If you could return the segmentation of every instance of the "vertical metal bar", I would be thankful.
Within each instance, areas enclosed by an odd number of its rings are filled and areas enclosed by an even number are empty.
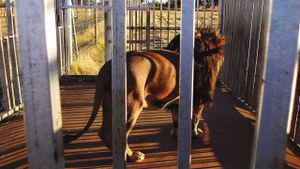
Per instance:
[[[202,0],[204,1],[204,5],[203,8],[204,8],[203,11],[204,13],[203,16],[204,14],[203,19],[204,21],[203,28],[206,28],[206,7],[207,3],[206,0]]]
[[[224,5],[224,9],[223,11],[224,15],[223,20],[224,18],[223,27],[223,33],[228,39],[228,43],[225,47],[224,45],[224,55],[228,56],[222,67],[222,75],[223,79],[222,80],[228,85],[229,85],[230,77],[229,69],[231,61],[232,56],[230,54],[230,48],[232,36],[230,34],[231,29],[228,28],[231,22],[231,11],[233,11],[229,9],[230,4],[231,6],[231,1],[229,0],[225,0],[227,1],[222,1],[223,5]]]
[[[62,35],[62,31],[63,29],[60,25],[58,28],[58,39],[57,37],[58,41],[58,67],[59,69],[58,70],[60,78],[63,74],[62,69],[63,71],[62,62],[63,51],[62,46],[62,38],[63,40]]]
[[[137,47],[138,43],[137,45],[138,35],[138,29],[137,31],[138,27],[138,10],[135,10],[135,19],[134,17],[135,22],[134,26],[135,26],[134,30],[136,31],[134,31],[135,35],[135,50],[137,50]],[[137,0],[135,0],[135,7],[136,5]]]
[[[195,9],[195,0],[191,0],[187,1],[182,1],[181,8],[181,31],[180,56],[186,56],[184,57],[180,57],[180,89],[179,91],[180,95],[179,118],[179,126],[178,149],[178,169],[185,169],[190,168],[191,162],[190,150],[191,148],[191,126],[193,102],[193,73],[194,65],[193,61],[194,49],[194,33],[195,19],[194,15]]]
[[[211,25],[210,26],[212,30],[214,28],[213,21],[214,19],[213,18],[214,10],[213,12],[214,8],[214,0],[211,0]]]
[[[69,75],[70,73],[70,67],[72,63],[73,58],[72,53],[73,55],[72,48],[72,14],[71,10],[73,9],[67,9],[65,10],[64,11],[64,25],[65,31],[64,29],[65,39],[65,49],[66,55],[65,61],[66,59],[65,66],[66,74]],[[72,5],[72,4],[71,0],[65,0],[65,4],[63,5]]]
[[[132,49],[132,43],[130,42],[132,39],[132,11],[130,10],[128,10],[128,28],[129,26],[128,35],[128,39],[127,39],[129,42],[128,41],[129,51],[133,50]],[[127,1],[127,7],[130,7],[131,6],[131,2],[130,4],[131,1]]]
[[[162,49],[162,0],[160,0],[160,49]]]
[[[8,37],[9,35],[8,41],[9,47],[7,52],[11,53],[10,54],[12,72],[14,91],[14,96],[13,96],[15,99],[16,105],[18,105],[22,103],[22,98],[20,82],[19,71],[19,67],[17,55],[16,51],[15,40],[15,35],[13,27],[13,18],[12,13],[10,0],[6,0],[6,9],[7,21],[7,25]]]
[[[61,29],[62,28],[60,22],[61,24],[61,13],[62,9],[60,8],[61,4],[61,2],[56,2],[56,11],[57,19],[56,23],[57,33],[58,37],[57,35],[57,42],[58,44],[57,49],[57,53],[58,61],[57,59],[58,63],[57,61],[58,67],[58,69],[59,79],[62,75],[62,46],[61,40],[62,36]]]
[[[250,10],[251,12],[251,8],[246,8],[249,1],[252,1],[250,0],[246,1],[248,2],[244,2],[240,1],[239,6],[237,13],[238,13],[236,23],[237,21],[236,27],[237,31],[235,33],[236,40],[235,47],[237,56],[239,56],[235,65],[235,70],[240,70],[238,71],[237,72],[237,77],[235,77],[235,95],[239,97],[243,100],[245,99],[243,91],[244,92],[245,87],[246,88],[244,79],[245,75],[246,67],[246,62],[247,55],[246,51],[248,43],[244,43],[244,42],[248,42],[250,41],[245,38],[248,38],[250,32],[248,28],[251,26],[246,25],[249,23],[250,19],[246,19],[248,14]],[[238,34],[239,30],[243,30],[243,34]],[[247,37],[244,36],[247,35]]]
[[[78,50],[77,35],[75,21],[74,12],[73,10],[71,11],[72,15],[71,17],[72,19],[71,29],[73,34],[72,38],[74,38],[71,40],[74,40],[74,44],[75,52],[74,52],[76,57],[78,57]],[[72,50],[73,52],[73,49]]]
[[[64,35],[64,11],[61,7],[65,4],[64,3],[63,1],[57,1],[56,6],[57,4],[58,15],[57,20],[58,34],[59,44],[60,46],[58,50],[59,50],[59,55],[60,59],[58,59],[58,60],[60,67],[59,74],[60,76],[64,74],[66,72],[63,66],[64,65],[65,51],[64,40],[65,42]]]
[[[153,30],[152,34],[153,32],[152,36],[153,44],[153,49],[155,49],[155,40],[156,42],[155,33],[156,32],[155,29],[156,29],[155,22],[156,16],[155,15],[156,7],[155,0],[152,0],[153,10]]]
[[[175,17],[174,22],[174,27],[175,25],[174,34],[174,38],[176,36],[177,30],[177,15],[178,3],[177,5],[178,1],[179,0],[175,0],[175,9],[174,16],[175,14],[174,19]]]
[[[97,9],[94,9],[94,21],[95,21],[94,25],[95,23],[94,28],[94,40],[97,45],[98,39],[98,19],[97,12],[98,14]]]
[[[25,108],[25,122],[27,138],[27,145],[29,149],[29,168],[37,169],[38,168],[50,168],[57,169],[64,168],[64,162],[62,138],[62,129],[61,112],[59,90],[59,84],[57,66],[57,53],[55,19],[55,0],[27,0],[25,1],[16,1],[18,36],[20,59],[21,66]],[[27,10],[31,8],[35,10]]]
[[[105,32],[105,60],[106,62],[110,60],[111,60],[112,56],[112,39],[111,41],[112,35],[112,26],[111,28],[112,13],[111,8],[110,10],[106,10],[104,14],[105,19],[104,23],[105,29],[104,28]],[[108,3],[109,6],[111,6],[111,4],[112,0],[109,0]]]
[[[219,19],[219,21],[218,19],[219,23],[218,28],[221,34],[223,34],[224,30],[223,22],[224,18],[224,7],[223,0],[219,0],[218,3],[219,17],[218,15]]]
[[[258,97],[262,97],[262,101],[258,106],[258,118],[256,124],[253,150],[251,168],[270,168],[274,169],[279,168],[283,168],[284,157],[286,145],[287,127],[288,114],[292,111],[292,98],[294,95],[296,80],[296,74],[295,69],[298,62],[298,56],[297,52],[298,48],[299,27],[300,11],[299,12],[300,1],[296,0],[292,0],[288,3],[284,1],[273,0],[265,1],[265,13],[264,17],[268,19],[263,33],[265,36],[263,39],[263,49],[266,60],[262,78],[260,79],[260,83],[262,90],[262,94]],[[285,36],[277,36],[283,34]],[[282,56],[284,56],[284,62],[282,57]]]
[[[14,87],[13,79],[12,64],[12,60],[11,56],[10,49],[9,37],[5,37],[4,40],[5,38],[6,46],[6,50],[4,50],[6,54],[5,57],[6,55],[6,60],[7,64],[6,64],[8,78],[8,85],[10,89],[9,91],[11,92],[9,94],[11,99],[11,104],[12,108],[15,108],[16,106],[15,94]]]
[[[141,25],[140,23],[141,31],[141,38],[140,38],[143,42],[144,38],[144,9],[141,9],[141,19],[140,17]],[[140,49],[142,50],[144,45],[144,41],[142,44],[141,42],[141,48]],[[140,1],[141,7],[144,7],[144,5],[142,5],[142,1]]]
[[[246,101],[246,105],[250,103],[251,95],[249,95],[248,89],[252,87],[249,80],[250,80],[251,76],[253,77],[252,73],[255,71],[250,68],[252,68],[253,62],[251,62],[251,54],[250,56],[252,46],[251,41],[252,43],[253,33],[253,18],[254,6],[255,0],[250,0],[245,3],[244,7],[245,15],[243,19],[244,20],[245,20],[243,31],[244,30],[242,42],[249,42],[244,44],[246,46],[242,47],[242,53],[244,60],[243,67],[239,67],[244,70],[241,78],[242,84],[241,88],[240,86],[241,94],[242,98]],[[258,24],[254,26],[258,27]]]
[[[254,7],[255,11],[253,12],[258,13],[260,14],[254,18],[257,20],[255,24],[259,26],[258,27],[256,31],[256,37],[251,39],[254,41],[251,43],[256,44],[251,46],[255,49],[250,50],[253,51],[253,54],[249,55],[252,56],[254,60],[254,65],[253,63],[254,68],[253,75],[253,79],[250,85],[252,86],[250,91],[249,92],[251,96],[251,104],[252,102],[254,106],[255,104],[255,109],[257,109],[257,103],[261,102],[260,101],[257,96],[259,95],[260,91],[259,87],[257,87],[259,83],[258,82],[259,76],[257,75],[261,72],[260,69],[260,64],[265,62],[259,60],[263,60],[262,53],[260,49],[262,47],[260,43],[262,41],[261,34],[264,23],[265,17],[263,17],[264,11],[264,2],[263,0],[259,0],[258,3],[255,3],[257,0],[254,1],[255,6]]]
[[[168,0],[167,4],[168,2],[168,8],[167,11],[168,9],[167,14],[167,41],[169,44],[170,38],[170,0]]]
[[[239,72],[235,70],[235,69],[238,64],[237,64],[241,56],[240,57],[237,53],[239,47],[237,44],[238,36],[236,36],[236,33],[238,29],[238,27],[240,23],[238,22],[237,21],[239,15],[240,9],[240,3],[244,3],[240,1],[232,1],[232,6],[233,4],[235,10],[233,11],[232,9],[231,17],[232,15],[231,22],[232,20],[232,25],[230,26],[232,30],[231,31],[231,36],[230,53],[232,57],[229,69],[229,72],[233,72],[230,75],[230,83],[231,89],[234,94],[236,94],[237,82],[236,77],[237,79],[238,75]]]
[[[198,29],[199,25],[199,1],[201,0],[196,0],[196,26]]]
[[[69,74],[68,65],[68,60],[67,62],[68,54],[68,36],[67,38],[68,34],[67,27],[66,28],[67,24],[66,22],[67,22],[66,16],[67,14],[67,9],[63,9],[63,13],[62,18],[63,16],[63,23],[62,21],[63,25],[63,52],[64,52],[63,56],[64,74],[67,75]],[[62,2],[64,2],[63,6],[64,5],[66,4],[66,0]]]
[[[143,27],[142,29],[143,25],[143,9],[140,7],[142,7],[141,3],[142,4],[141,2],[143,1],[139,0],[139,8],[140,6],[139,15],[139,20],[140,18],[139,23],[140,21],[139,26],[139,41],[140,39],[139,46],[139,50],[142,50],[143,45],[142,41],[143,39],[142,35],[143,37],[143,32],[142,34],[143,30]]]
[[[126,132],[127,110],[127,99],[126,66],[126,55],[125,51],[126,37],[126,24],[125,20],[126,12],[126,5],[124,0],[112,0],[112,19],[113,17],[112,30],[113,40],[112,42],[113,46],[112,69],[112,87],[113,119],[113,160],[114,162],[113,167],[117,169],[122,168],[126,168],[126,141],[125,136]]]
[[[7,73],[7,62],[5,58],[5,56],[3,40],[1,26],[0,29],[0,54],[1,58],[0,63],[0,74],[2,90],[3,94],[2,95],[5,105],[4,105],[5,110],[8,111],[12,109],[10,94],[10,90]]]
[[[294,70],[297,72],[297,80],[296,85],[295,94],[293,98],[293,109],[291,113],[290,114],[288,122],[288,131],[289,137],[297,143],[295,139],[300,139],[300,137],[298,138],[296,137],[297,135],[298,130],[300,126],[297,126],[297,124],[299,120],[300,116],[299,112],[300,112],[299,106],[300,106],[299,101],[300,97],[300,80],[299,65],[299,61],[298,59],[298,63],[296,67],[298,69]],[[300,30],[299,28],[298,41],[298,45],[300,48]],[[300,55],[300,50],[298,54]]]
[[[299,118],[300,120],[299,116],[300,116],[298,111],[297,117],[297,121],[295,121],[295,128],[294,139],[295,143],[300,144],[300,122]]]
[[[151,17],[150,19],[151,15],[150,17],[150,10],[152,10],[148,7],[147,8],[147,9],[146,13],[147,11],[146,18],[146,49],[149,50],[150,48],[150,42],[151,44],[150,39],[150,23],[151,25],[150,21]],[[147,1],[147,6],[148,6],[148,1],[148,0]]]
[[[300,96],[300,82],[299,65],[299,60],[298,62],[298,69],[296,89],[294,99],[293,110],[293,114],[292,112],[291,117],[289,121],[290,124],[288,125],[289,129],[288,128],[289,137],[295,141],[296,137],[295,137],[299,126],[297,126],[298,120],[299,122],[300,115],[300,111],[299,106],[300,106],[299,102]],[[299,38],[300,41],[300,36]],[[300,33],[298,34],[300,35]]]

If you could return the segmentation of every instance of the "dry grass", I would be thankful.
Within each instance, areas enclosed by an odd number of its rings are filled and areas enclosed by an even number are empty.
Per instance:
[[[88,20],[92,20],[94,15],[94,10],[90,10],[90,15],[88,10],[80,10],[74,12],[77,17],[75,23],[84,24],[88,24],[84,31],[78,32],[76,37],[77,43],[79,49],[75,56],[77,56],[74,60],[71,66],[71,75],[93,75],[97,74],[100,68],[104,63],[104,28],[104,20],[99,18],[102,18],[103,13],[98,12],[97,33],[97,42],[95,42],[95,32],[94,25],[95,21],[85,22],[84,17]]]

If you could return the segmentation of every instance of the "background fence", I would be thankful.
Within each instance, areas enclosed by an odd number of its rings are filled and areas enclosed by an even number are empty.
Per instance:
[[[58,4],[59,23],[60,45],[61,56],[62,75],[96,75],[100,67],[104,64],[105,60],[111,59],[105,57],[110,56],[111,49],[109,49],[111,30],[111,25],[107,19],[110,14],[109,5],[109,1],[101,1],[92,3],[85,1],[66,1],[62,4]],[[153,0],[127,0],[127,13],[126,17],[127,23],[127,43],[126,45],[127,51],[133,50],[160,49],[167,46],[169,41],[180,32],[181,11],[180,6],[181,2],[178,0],[161,1]],[[219,27],[219,10],[217,1],[205,0],[198,0],[195,5],[196,6],[195,21],[196,27],[218,29]],[[65,26],[66,22],[69,26]]]
[[[224,47],[226,57],[226,61],[223,66],[221,77],[222,81],[229,87],[232,93],[245,103],[255,112],[258,95],[258,83],[259,75],[261,74],[260,67],[263,62],[260,61],[263,54],[261,48],[261,37],[263,32],[261,30],[264,24],[263,9],[263,1],[257,0],[250,0],[242,2],[240,1],[229,0],[223,2],[222,13],[224,20],[223,19],[222,31],[228,39],[228,44]]]
[[[296,89],[294,98],[294,102],[292,114],[291,116],[290,127],[289,135],[290,139],[298,145],[299,148],[300,146],[300,73],[298,69],[297,82]],[[299,50],[299,54],[300,56],[300,52]],[[299,62],[297,63],[299,64]],[[299,67],[299,65],[297,66]]]
[[[239,100],[243,102],[251,109],[254,114],[256,114],[257,110],[262,102],[261,91],[262,79],[265,61],[264,54],[266,46],[264,43],[266,36],[267,18],[265,16],[267,15],[268,7],[263,0],[249,0],[245,1],[227,0],[222,3],[221,9],[222,11],[222,22],[221,31],[227,38],[228,44],[225,46],[224,51],[226,57],[225,60],[220,77],[224,85],[228,87],[234,96],[236,96]],[[298,82],[296,89],[295,103],[294,106],[294,111],[290,119],[290,137],[299,147],[300,143],[300,125],[299,121],[300,116],[299,111],[299,92],[300,86]]]
[[[21,87],[19,75],[18,60],[18,55],[16,45],[15,27],[14,10],[14,4],[7,0],[0,9],[0,65],[1,93],[0,98],[1,96],[0,115],[0,120],[2,120],[21,108],[22,108],[22,100]]]

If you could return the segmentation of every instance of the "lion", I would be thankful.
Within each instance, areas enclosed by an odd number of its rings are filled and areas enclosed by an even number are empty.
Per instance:
[[[149,110],[158,109],[165,109],[172,113],[173,125],[170,135],[177,136],[178,128],[178,110],[179,88],[179,65],[180,57],[185,57],[179,55],[180,45],[180,35],[177,35],[169,44],[165,49],[161,50],[137,51],[126,52],[127,62],[127,126],[126,139],[128,140],[129,135],[143,109]],[[194,59],[194,83],[193,106],[192,131],[193,137],[202,137],[203,131],[198,127],[202,113],[205,107],[212,103],[217,79],[218,75],[224,59],[222,48],[225,43],[225,37],[215,32],[208,32],[196,30],[195,36]],[[108,61],[99,71],[96,82],[96,88],[92,113],[84,129],[75,135],[64,135],[64,143],[66,144],[76,139],[89,129],[95,118],[101,105],[103,109],[103,119],[101,127],[98,134],[107,147],[110,149],[112,148],[112,108],[111,61]],[[127,160],[133,162],[141,161],[146,157],[141,151],[132,151],[126,143],[126,148]]]

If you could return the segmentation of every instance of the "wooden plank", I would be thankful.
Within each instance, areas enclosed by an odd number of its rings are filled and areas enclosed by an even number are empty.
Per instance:
[[[114,161],[113,167],[116,169],[122,168],[126,168],[126,141],[125,137],[126,133],[127,109],[127,97],[126,66],[126,54],[125,50],[126,38],[126,26],[125,22],[126,10],[126,5],[124,0],[113,0],[112,3],[112,49],[113,53],[112,58],[112,86],[113,120],[113,163]]]
[[[179,91],[180,95],[179,118],[179,125],[178,148],[178,169],[185,169],[190,168],[191,164],[191,154],[190,156],[191,150],[191,126],[193,102],[193,79],[194,75],[193,71],[194,67],[193,57],[194,53],[194,38],[195,16],[194,18],[195,12],[195,0],[191,0],[187,1],[182,1],[181,26],[181,34],[180,39],[181,37],[180,50],[180,65],[180,87]]]
[[[288,114],[292,111],[293,99],[296,83],[296,74],[295,69],[298,62],[298,57],[297,53],[298,49],[298,38],[300,14],[299,8],[300,4],[300,0],[292,0],[288,2],[277,0],[270,0],[265,2],[265,13],[264,17],[267,18],[266,26],[263,32],[265,36],[263,40],[263,49],[266,60],[262,78],[260,80],[260,85],[262,89],[262,94],[259,96],[262,98],[262,102],[258,107],[258,118],[256,123],[254,143],[251,168],[258,168],[269,169],[283,168],[284,154],[286,148],[287,128]]]
[[[25,109],[25,121],[27,140],[27,146],[29,150],[29,168],[48,168],[57,169],[64,168],[64,162],[62,138],[62,132],[61,113],[58,78],[57,63],[57,54],[55,12],[55,0],[27,0],[25,1],[16,1],[18,37],[20,58],[21,67]]]

